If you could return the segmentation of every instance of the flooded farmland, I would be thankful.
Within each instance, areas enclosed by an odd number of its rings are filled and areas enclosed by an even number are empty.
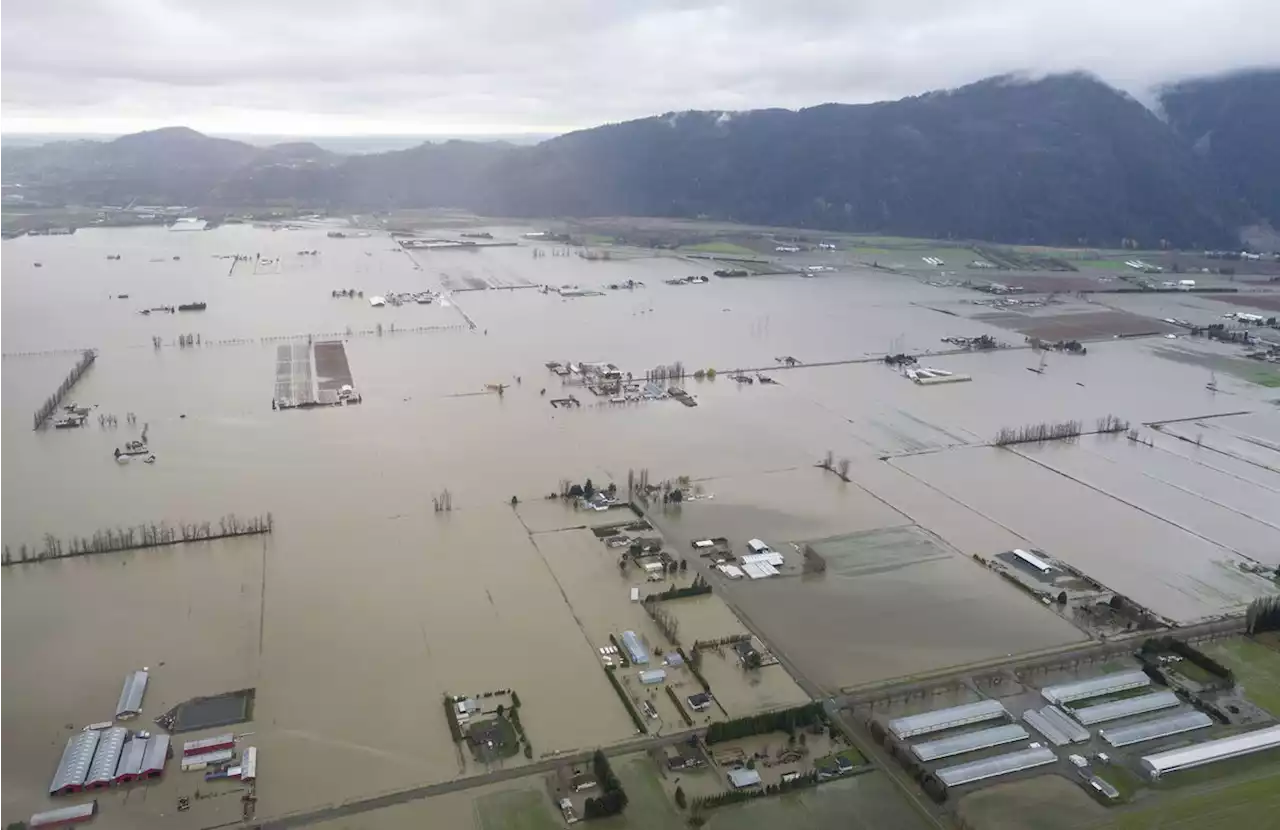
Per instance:
[[[1280,547],[1280,415],[1274,391],[1225,375],[1210,392],[1203,367],[1159,357],[1148,340],[1090,342],[1088,356],[1051,356],[1043,374],[1029,349],[928,356],[928,365],[972,375],[972,382],[920,387],[878,361],[888,351],[942,351],[941,337],[990,335],[1020,347],[1022,336],[960,313],[973,293],[862,267],[809,279],[785,276],[668,286],[663,279],[711,270],[706,262],[639,254],[592,262],[519,237],[524,228],[488,228],[516,246],[475,251],[404,251],[387,234],[331,239],[324,225],[294,231],[233,225],[200,233],[113,229],[6,241],[3,246],[3,540],[14,560],[57,539],[150,523],[196,523],[271,513],[274,530],[265,535],[4,567],[3,821],[16,821],[51,803],[45,790],[70,732],[110,716],[126,671],[152,670],[140,726],[187,698],[255,687],[255,720],[242,726],[261,749],[258,817],[271,817],[489,771],[451,743],[440,696],[512,688],[535,758],[629,741],[636,729],[601,668],[599,649],[610,633],[629,628],[662,639],[628,589],[646,587],[588,527],[616,518],[545,499],[564,481],[626,484],[629,471],[647,470],[651,481],[688,475],[699,499],[650,514],[670,550],[715,589],[678,612],[685,642],[751,631],[784,660],[753,687],[731,656],[708,656],[706,676],[732,714],[790,704],[818,692],[1074,642],[1086,635],[970,559],[1019,546],[1038,546],[1171,619],[1191,620],[1231,611],[1275,586],[1238,568],[1239,560],[1275,561]],[[362,405],[273,412],[279,347],[306,348],[309,338],[341,341]],[[172,769],[159,784],[103,792],[99,827],[206,827],[239,818],[238,797],[203,799],[179,815],[173,805],[196,781]],[[667,399],[614,404],[547,371],[546,361],[607,361],[638,377],[659,364],[720,370],[716,380],[686,381],[697,407]],[[1002,426],[1110,414],[1139,423],[1175,420],[1138,447],[1119,435],[1003,450],[984,446]],[[729,580],[689,545],[702,536],[725,536],[739,555],[751,537],[773,544],[794,570],[769,580]],[[32,431],[31,415],[90,346],[100,356],[65,400],[91,408],[85,428]],[[853,539],[820,575],[798,573],[804,542]],[[440,301],[373,308],[367,296],[440,291]],[[144,431],[154,463],[116,461],[112,452]],[[813,465],[828,452],[851,461],[847,482]],[[602,296],[562,297],[541,285],[592,287]],[[734,382],[732,369],[760,370],[777,384]],[[139,313],[200,300],[205,311]],[[783,359],[863,362],[784,368]],[[561,410],[547,401],[571,393],[583,406]],[[678,717],[658,698],[663,723]],[[629,279],[644,288],[608,290]]]

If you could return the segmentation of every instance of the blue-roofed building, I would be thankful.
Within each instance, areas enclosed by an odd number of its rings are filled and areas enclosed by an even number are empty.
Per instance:
[[[634,664],[644,665],[649,662],[649,655],[647,650],[634,631],[623,631],[621,641],[628,654],[630,661]]]

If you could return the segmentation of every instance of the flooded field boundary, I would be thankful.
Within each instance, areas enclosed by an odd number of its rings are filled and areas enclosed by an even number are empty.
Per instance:
[[[1280,531],[1280,524],[1274,524],[1262,517],[1252,515],[1223,502],[1209,497],[1189,488],[1144,471],[1144,476],[1180,492],[1193,496],[1207,503]],[[1244,483],[1245,480],[1239,477],[1223,471],[1218,471]],[[1154,448],[1167,453],[1168,451],[1158,447]],[[1273,492],[1277,492],[1271,488],[1263,488]],[[1216,469],[1205,465],[1207,469]],[[1099,454],[1099,457],[1105,458],[1107,457]],[[1251,486],[1263,487],[1263,485],[1255,485]]]
[[[1145,426],[1154,429],[1158,429],[1163,426],[1173,424],[1230,417],[1235,417],[1254,414],[1254,410],[1246,410],[1223,413],[1209,414],[1197,416],[1179,418],[1146,422]]]
[[[72,369],[59,387],[37,410],[34,416],[34,429],[38,430],[42,428],[66,395],[81,377],[95,362],[97,355],[95,350],[85,350],[78,362]]]
[[[1136,503],[1125,499],[1103,488],[1071,475],[1013,447],[1004,447],[1004,449],[1048,471],[1063,477],[1072,482],[1113,500],[1149,517],[1169,525],[1196,538],[1227,551],[1251,562],[1257,562],[1253,558],[1226,543],[1208,537],[1178,522],[1147,509]],[[1213,503],[1199,494],[1193,494],[1198,498]]]

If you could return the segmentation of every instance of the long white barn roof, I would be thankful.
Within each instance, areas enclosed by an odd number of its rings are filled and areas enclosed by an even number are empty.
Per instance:
[[[1270,749],[1280,747],[1280,724],[1270,727],[1146,756],[1141,759],[1142,765],[1152,777],[1158,777],[1162,774]]]

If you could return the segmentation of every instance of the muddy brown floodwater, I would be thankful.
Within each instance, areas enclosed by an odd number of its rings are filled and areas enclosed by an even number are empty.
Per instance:
[[[926,357],[930,365],[972,375],[973,382],[920,388],[878,362],[783,370],[777,361],[874,361],[888,351],[940,350],[940,337],[990,335],[1017,345],[1021,336],[973,318],[972,293],[856,266],[813,279],[785,276],[668,287],[663,279],[710,271],[709,262],[645,256],[593,263],[535,243],[477,251],[403,251],[385,234],[331,240],[322,225],[292,231],[233,225],[210,231],[82,230],[72,236],[21,238],[3,243],[3,540],[13,559],[58,538],[149,522],[197,522],[272,513],[273,534],[3,568],[3,822],[18,820],[52,804],[44,794],[69,733],[111,715],[126,671],[151,668],[140,727],[185,698],[256,687],[255,721],[234,728],[259,748],[259,818],[486,772],[454,750],[441,707],[441,695],[515,688],[534,757],[625,741],[635,730],[600,667],[598,647],[611,630],[651,624],[628,596],[629,584],[580,512],[544,497],[564,480],[626,483],[628,470],[648,469],[651,481],[687,474],[707,497],[654,516],[672,548],[713,581],[717,597],[688,606],[687,629],[732,634],[734,615],[802,673],[801,685],[829,689],[1080,640],[1083,634],[971,560],[1019,545],[1040,547],[1170,617],[1189,620],[1234,610],[1275,587],[1237,566],[1280,549],[1275,392],[1226,376],[1209,392],[1202,367],[1160,357],[1147,341],[1095,342],[1085,358],[1051,357],[1043,375],[1028,350]],[[698,407],[661,400],[614,406],[546,371],[550,361],[611,361],[634,375],[679,360],[688,368],[767,368],[777,385],[689,381]],[[230,788],[177,814],[174,801],[204,784],[171,766],[161,783],[101,793],[100,827],[197,829],[237,819],[240,799]],[[362,406],[272,411],[278,347],[307,341],[341,339]],[[729,583],[693,556],[692,537],[764,538],[797,564],[796,542],[852,538],[825,574]],[[1199,418],[1135,448],[1108,439],[1013,451],[982,447],[1000,427],[1108,414],[1143,421]],[[707,669],[734,714],[805,698],[783,667],[752,686],[727,657]],[[85,346],[101,354],[67,398],[92,408],[85,429],[32,432],[31,413],[58,385]],[[445,290],[442,302],[373,308],[365,299],[333,298],[340,288],[373,294]],[[116,463],[111,452],[145,427],[155,464]],[[569,298],[531,288],[462,291],[462,287],[545,284],[602,289],[602,296]],[[812,466],[828,451],[851,460],[849,483]],[[195,299],[209,303],[203,313],[138,313]],[[547,400],[572,393],[583,407],[554,410]],[[516,241],[524,228],[492,227],[495,240]],[[629,279],[647,287],[609,291]]]

